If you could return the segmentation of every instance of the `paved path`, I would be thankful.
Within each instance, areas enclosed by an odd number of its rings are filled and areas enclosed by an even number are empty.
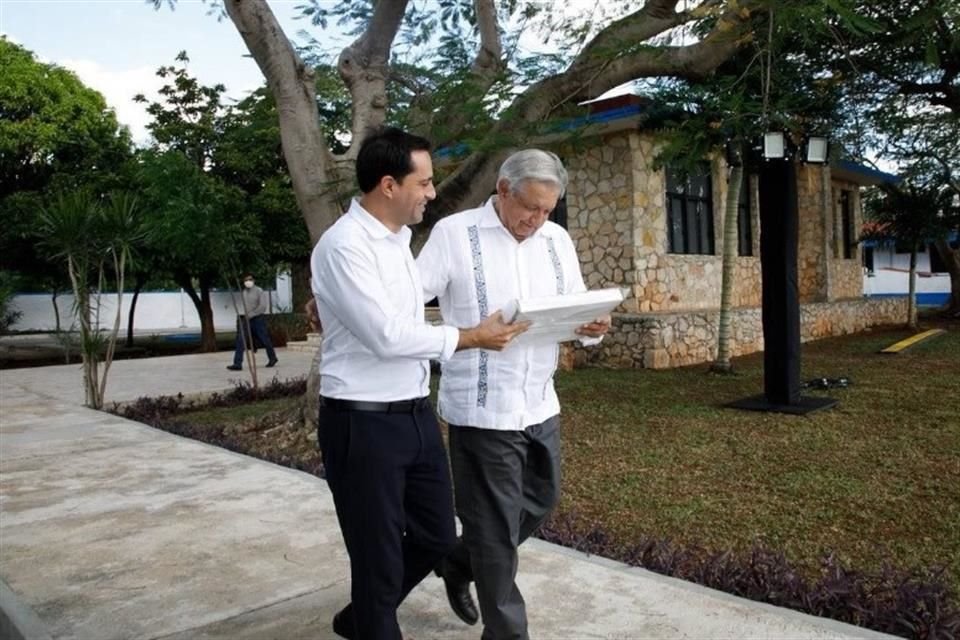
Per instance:
[[[348,565],[327,486],[315,477],[162,432],[112,415],[83,408],[79,365],[0,371],[0,637],[111,639],[301,639],[334,638],[328,622],[348,598]],[[887,637],[866,630],[756,603],[535,540],[522,547],[520,585],[528,601],[532,637],[540,639],[638,638],[775,638],[790,639]],[[237,375],[224,369],[229,353],[118,361],[111,370],[108,399],[122,402],[146,395],[206,392],[225,389]],[[405,635],[421,640],[479,638],[479,628],[462,625],[447,608],[440,579],[430,577],[411,596],[399,612]],[[300,375],[308,366],[310,355],[280,351],[276,374],[282,378]]]

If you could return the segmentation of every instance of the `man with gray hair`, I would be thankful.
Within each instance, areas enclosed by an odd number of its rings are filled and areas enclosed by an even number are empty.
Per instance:
[[[525,604],[515,582],[518,564],[517,547],[541,525],[558,502],[560,477],[559,404],[553,381],[559,354],[558,344],[542,346],[515,345],[498,353],[475,349],[460,351],[442,365],[437,412],[448,422],[457,514],[463,525],[462,540],[436,571],[443,577],[452,609],[469,625],[479,618],[469,591],[469,582],[474,579],[484,625],[483,640],[528,639]],[[438,296],[444,322],[456,326],[472,326],[514,299],[574,293],[586,290],[573,242],[565,229],[547,219],[566,190],[568,175],[557,155],[530,148],[513,154],[501,165],[495,194],[480,207],[449,216],[437,223],[417,260],[426,300]],[[609,315],[579,328],[584,343],[597,343],[610,326]]]

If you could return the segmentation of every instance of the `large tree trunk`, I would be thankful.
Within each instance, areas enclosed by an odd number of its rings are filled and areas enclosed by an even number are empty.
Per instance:
[[[909,267],[908,298],[908,313],[907,326],[913,330],[917,327],[916,281],[916,274],[918,247],[918,243],[914,242],[911,248]]]
[[[744,173],[742,165],[731,167],[723,221],[723,234],[722,275],[717,357],[711,369],[716,372],[727,373],[732,372],[731,353],[732,296],[738,247],[737,242],[739,202]]]
[[[947,306],[945,310],[946,314],[952,317],[960,316],[960,249],[953,249],[946,240],[941,238],[935,241],[935,245],[945,265],[950,276],[951,288],[950,298]]]
[[[134,328],[135,312],[139,294],[145,285],[145,278],[139,274],[136,277],[134,291],[131,299],[131,303],[128,315],[126,342],[127,347],[134,347]]]
[[[216,335],[210,294],[211,286],[211,278],[204,276],[199,277],[199,293],[194,286],[191,279],[188,275],[181,273],[176,275],[177,284],[185,291],[193,303],[200,319],[201,325],[201,340],[200,351],[205,353],[217,351]]]
[[[304,306],[313,296],[311,282],[311,270],[309,259],[305,259],[300,261],[296,261],[291,264],[292,310],[293,313],[303,313]]]
[[[51,299],[55,316],[55,330],[58,335],[61,331],[61,320],[59,310],[57,304],[57,300],[59,292],[56,287],[52,290]]]
[[[336,171],[334,159],[322,134],[317,104],[314,71],[302,61],[290,43],[265,0],[225,0],[224,7],[261,70],[276,101],[280,127],[282,147],[298,204],[306,222],[311,240],[314,245],[324,230],[335,221],[344,208],[344,199],[339,195],[349,190],[352,183],[343,184],[343,176]]]

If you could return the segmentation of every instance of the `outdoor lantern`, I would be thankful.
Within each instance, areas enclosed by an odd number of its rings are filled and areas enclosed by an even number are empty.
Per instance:
[[[763,157],[768,160],[773,159],[784,159],[786,156],[786,140],[783,132],[766,132],[763,137]]]
[[[827,163],[829,154],[829,142],[827,138],[823,136],[814,136],[812,135],[807,137],[805,148],[804,161],[808,163],[823,164]]]

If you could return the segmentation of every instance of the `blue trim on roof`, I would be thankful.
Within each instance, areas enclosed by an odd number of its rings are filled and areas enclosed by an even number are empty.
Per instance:
[[[470,152],[470,148],[468,144],[461,142],[452,145],[437,149],[433,153],[434,158],[453,158],[466,155]]]
[[[873,178],[885,183],[896,183],[900,181],[900,177],[850,160],[840,160],[835,163],[836,167],[868,177]]]
[[[642,111],[642,105],[630,105],[622,107],[598,112],[556,123],[549,128],[549,132],[565,131],[578,128],[590,124],[607,122],[636,115]]]
[[[872,248],[881,247],[885,248],[894,246],[896,242],[894,236],[885,236],[881,237],[878,237],[861,240],[863,247]],[[954,243],[960,240],[960,232],[956,231],[952,231],[948,233],[946,240],[949,243]],[[928,244],[934,242],[937,238],[929,238],[924,241]]]
[[[638,115],[643,109],[643,105],[629,105],[619,108],[606,110],[558,122],[547,128],[547,133],[554,133],[573,130],[590,124],[603,123]],[[451,158],[466,155],[470,152],[470,147],[465,143],[457,143],[452,145],[435,150],[434,157],[439,158]]]

